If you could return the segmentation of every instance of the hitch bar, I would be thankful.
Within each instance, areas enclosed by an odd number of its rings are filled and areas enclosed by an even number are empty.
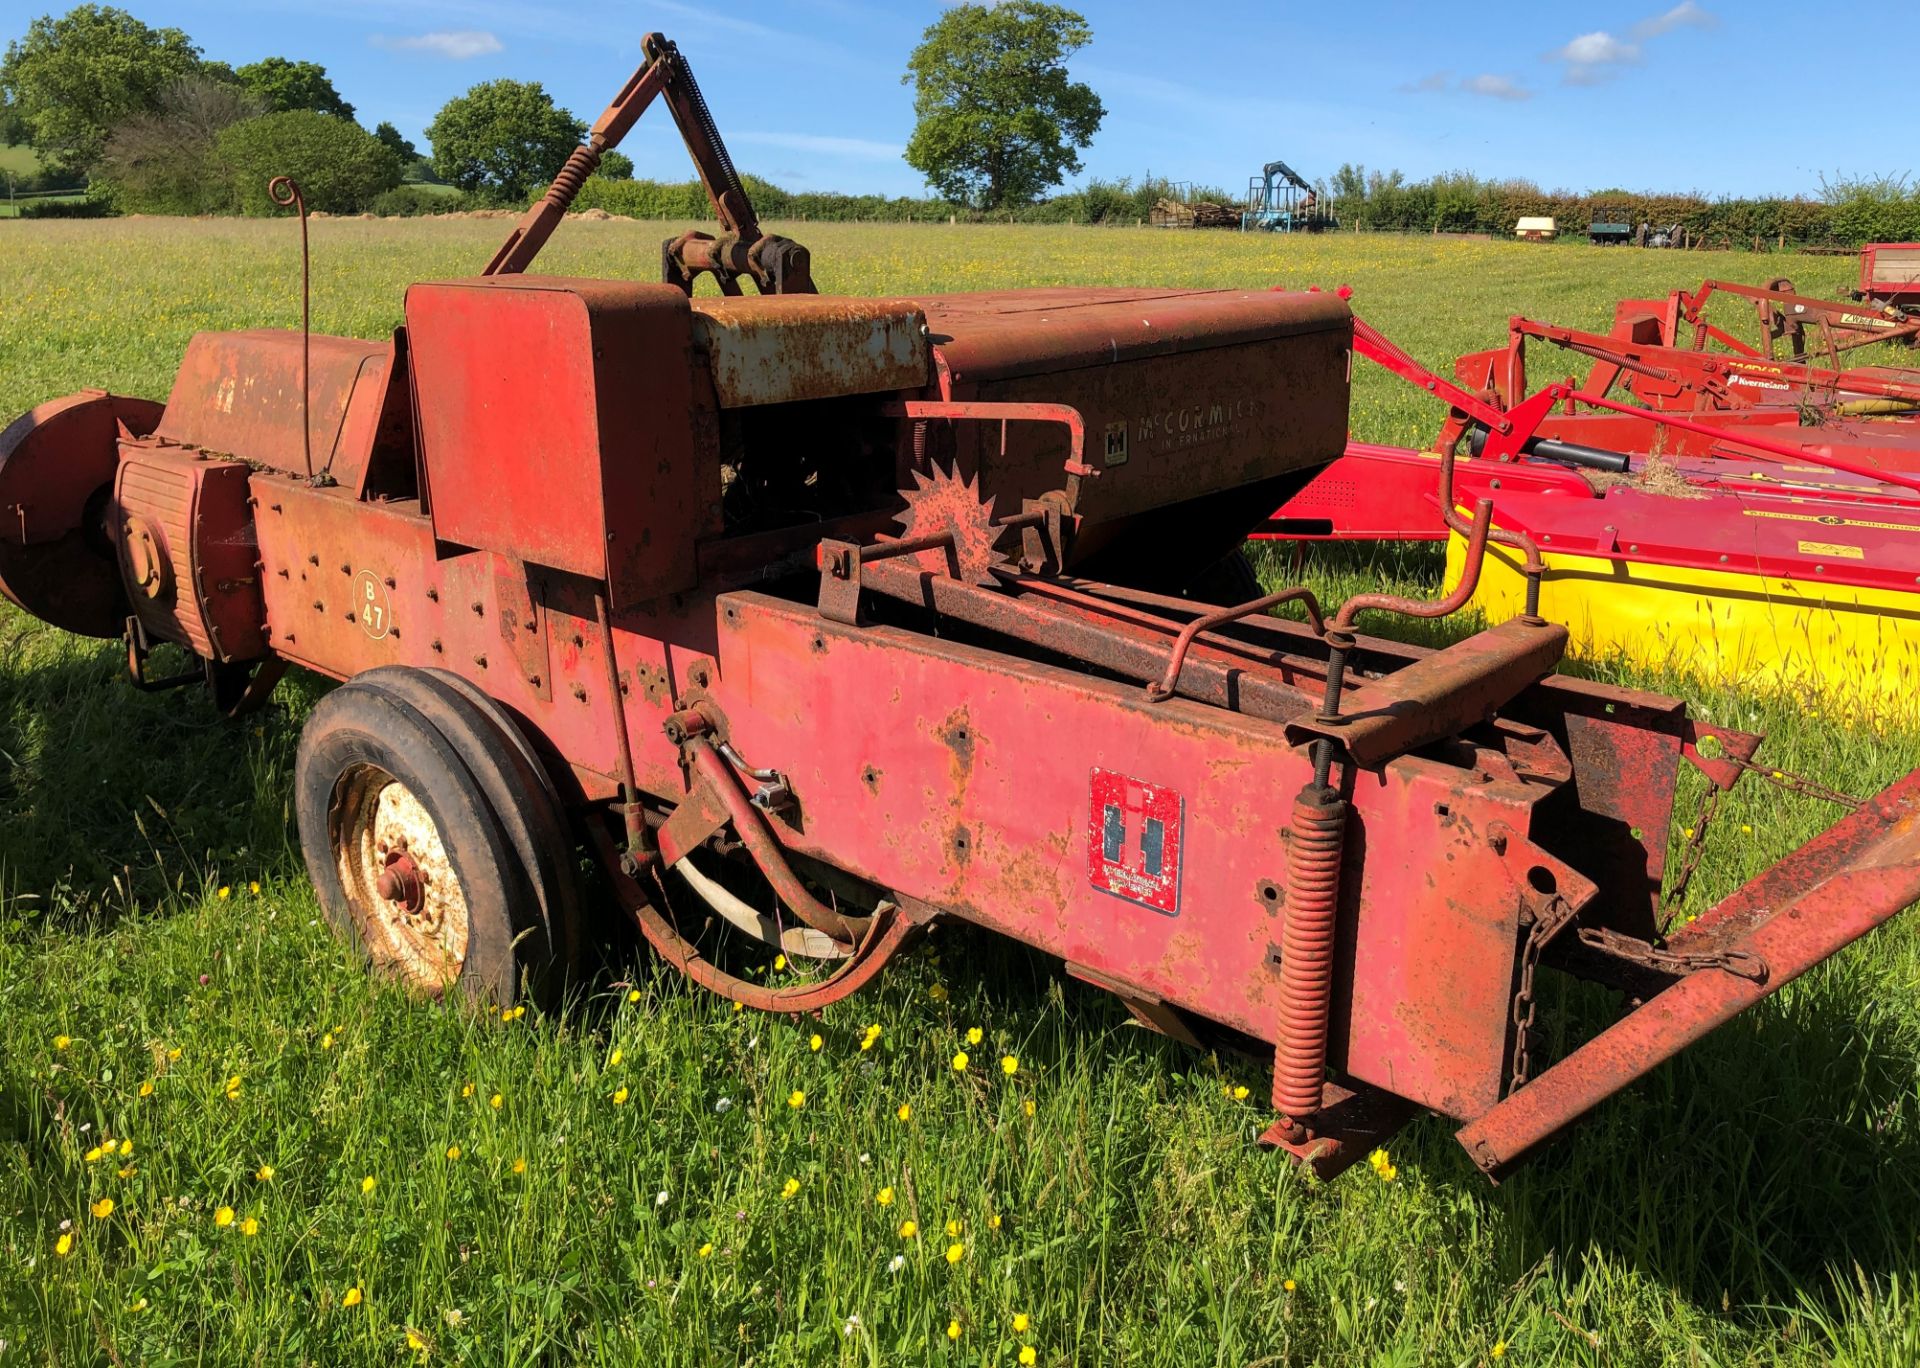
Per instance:
[[[1480,1169],[1493,1177],[1602,1101],[1920,899],[1920,771],[1915,769],[1669,938],[1667,948],[1679,956],[1707,955],[1744,969],[1702,968],[1683,976],[1615,1024],[1463,1127],[1456,1136]]]

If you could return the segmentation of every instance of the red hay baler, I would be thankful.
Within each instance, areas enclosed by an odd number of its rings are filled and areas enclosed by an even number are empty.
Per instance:
[[[228,711],[257,707],[289,664],[345,681],[314,708],[298,748],[295,810],[308,867],[335,930],[385,974],[492,1003],[554,991],[597,934],[572,881],[576,843],[590,848],[653,950],[705,987],[766,1011],[809,1013],[865,985],[918,929],[941,917],[973,921],[1048,953],[1172,1037],[1272,1051],[1275,1143],[1330,1175],[1420,1109],[1456,1118],[1472,1161],[1491,1175],[1697,1038],[1920,898],[1920,774],[1903,779],[1680,930],[1659,913],[1677,776],[1689,764],[1722,790],[1752,768],[1758,737],[1694,721],[1678,700],[1556,675],[1567,632],[1530,611],[1436,651],[1359,635],[1360,615],[1443,615],[1472,587],[1432,603],[1363,594],[1326,613],[1304,587],[1217,608],[1169,591],[1208,568],[1345,443],[1352,315],[1333,295],[1191,290],[1041,290],[883,300],[815,296],[805,249],[762,234],[677,53],[654,35],[646,64],[483,276],[411,287],[402,329],[383,342],[257,331],[196,337],[165,405],[90,391],[41,406],[0,435],[0,589],[27,611],[78,633],[124,637],[134,679],[150,688],[149,649],[182,646]],[[656,93],[677,113],[727,232],[669,242],[665,284],[524,275],[584,175]],[[1632,1010],[1544,1071],[1530,1054],[1541,964],[1621,988]],[[808,970],[770,987],[741,966],[776,947]],[[1463,522],[1477,566],[1492,515],[1484,499]],[[726,292],[692,298],[701,273]]]

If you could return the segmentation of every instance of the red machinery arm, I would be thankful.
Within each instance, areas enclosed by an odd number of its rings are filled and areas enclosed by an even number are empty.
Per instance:
[[[616,147],[656,96],[664,96],[724,233],[720,239],[693,232],[667,243],[666,277],[691,292],[693,278],[704,271],[713,273],[725,293],[739,294],[735,276],[750,275],[762,292],[813,292],[806,250],[786,239],[762,235],[756,214],[688,64],[670,39],[652,32],[642,41],[646,59],[594,124],[587,142],[576,148],[543,197],[527,213],[481,274],[488,276],[523,273],[546,242],[606,153]]]

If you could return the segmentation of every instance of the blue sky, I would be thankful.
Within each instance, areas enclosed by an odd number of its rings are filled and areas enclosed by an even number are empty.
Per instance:
[[[1281,157],[1311,179],[1347,160],[1422,175],[1459,168],[1580,190],[1613,187],[1747,194],[1817,192],[1822,177],[1920,170],[1920,115],[1892,57],[1920,48],[1920,4],[1851,5],[1793,0],[1623,0],[1596,6],[1473,0],[1426,4],[1178,2],[1081,4],[1096,37],[1071,66],[1100,92],[1109,114],[1085,158],[1085,176],[1156,174],[1241,189],[1263,161]],[[476,82],[502,76],[541,81],[565,107],[590,122],[638,62],[640,34],[657,27],[688,54],[739,165],[791,188],[918,194],[922,185],[898,154],[912,128],[911,90],[899,83],[906,55],[942,7],[933,0],[765,0],[749,6],[655,0],[116,0],[149,23],[181,26],[214,58],[240,64],[270,54],[321,61],[367,125],[389,119],[416,141],[442,102]],[[663,110],[654,110],[627,140],[641,175],[683,178],[687,164]],[[35,10],[11,0],[0,26],[10,38]],[[1822,105],[1869,96],[1858,115]]]

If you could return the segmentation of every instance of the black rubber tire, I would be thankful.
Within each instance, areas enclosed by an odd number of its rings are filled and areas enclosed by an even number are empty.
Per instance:
[[[357,678],[395,691],[423,713],[456,746],[483,787],[522,866],[540,913],[539,932],[545,947],[523,943],[523,958],[545,963],[535,990],[545,1004],[554,1005],[564,992],[568,979],[586,963],[579,885],[571,860],[574,844],[556,788],[523,730],[504,706],[469,681],[451,671],[390,666],[366,672]]]
[[[476,1006],[505,1006],[528,994],[545,999],[560,977],[538,887],[540,864],[524,859],[511,830],[528,825],[526,810],[538,788],[521,787],[508,758],[516,753],[511,742],[463,698],[422,672],[395,667],[365,674],[331,692],[319,703],[303,730],[295,766],[295,809],[304,858],[334,933],[369,955],[336,861],[335,801],[341,779],[359,766],[374,766],[405,786],[430,816],[463,894],[469,923],[466,951],[452,986]]]

